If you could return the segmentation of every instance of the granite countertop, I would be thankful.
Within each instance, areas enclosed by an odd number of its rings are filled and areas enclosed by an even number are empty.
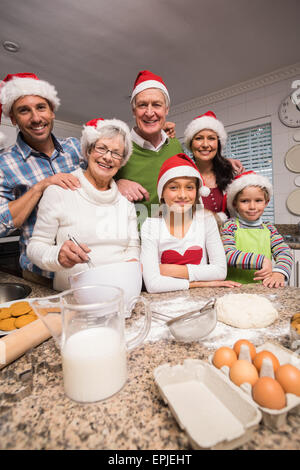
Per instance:
[[[60,354],[52,338],[46,341],[0,371],[0,449],[99,449],[122,450],[191,450],[185,431],[180,429],[172,415],[168,406],[163,402],[153,378],[153,368],[165,363],[173,365],[180,363],[187,358],[207,360],[209,355],[220,345],[232,346],[237,339],[246,337],[251,340],[258,346],[268,340],[275,341],[286,347],[290,345],[289,330],[289,321],[292,314],[300,310],[300,288],[266,289],[261,286],[243,286],[239,292],[263,294],[273,300],[279,311],[281,318],[269,327],[258,330],[241,330],[218,323],[216,329],[202,342],[181,343],[174,340],[164,326],[154,321],[148,338],[143,345],[128,353],[128,379],[122,390],[109,399],[91,404],[78,404],[64,395]],[[250,441],[238,449],[300,449],[300,414],[293,411],[288,414],[286,423],[278,430],[271,430],[261,423]],[[226,288],[204,288],[187,291],[153,295],[142,293],[150,301],[177,299],[189,301],[195,299],[204,300],[230,293]],[[142,320],[138,305],[131,318],[126,320],[128,334],[134,333]],[[51,295],[53,291],[21,280],[32,287],[31,297]],[[20,280],[8,274],[1,274],[1,282],[14,282]]]
[[[278,231],[282,236],[289,235],[295,235],[299,236],[300,234],[299,230],[299,226],[295,224],[275,224]],[[285,240],[288,245],[289,245],[291,249],[300,250],[300,242],[292,241],[291,241],[287,239]]]

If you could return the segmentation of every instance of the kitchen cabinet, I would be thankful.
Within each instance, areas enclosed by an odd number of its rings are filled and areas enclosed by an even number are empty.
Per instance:
[[[292,287],[300,287],[300,249],[296,249],[292,250],[293,254],[294,262],[291,274],[290,281],[289,285]]]

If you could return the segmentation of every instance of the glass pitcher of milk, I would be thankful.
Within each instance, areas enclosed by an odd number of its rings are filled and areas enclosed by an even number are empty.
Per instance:
[[[134,338],[126,342],[125,337],[125,321],[123,292],[120,288],[104,285],[86,286],[66,291],[49,297],[30,300],[32,307],[49,329],[61,351],[63,370],[64,389],[67,396],[72,399],[79,402],[94,402],[110,397],[123,387],[127,379],[127,350],[131,350],[143,342],[150,329],[151,323],[151,314],[148,302],[141,296],[135,299],[144,303],[145,318],[139,334]]]

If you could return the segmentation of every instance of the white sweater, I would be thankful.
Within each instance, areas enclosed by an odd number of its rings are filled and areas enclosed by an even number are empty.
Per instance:
[[[200,209],[195,215],[188,231],[184,238],[180,239],[171,235],[163,218],[147,218],[142,227],[141,234],[142,243],[141,256],[141,262],[143,266],[143,275],[146,288],[148,292],[155,293],[189,289],[189,282],[196,281],[225,280],[227,271],[226,259],[224,249],[220,237],[216,221],[213,215],[206,210]],[[172,251],[184,256],[187,250],[195,247],[202,248],[202,258],[199,264],[186,264],[189,275],[189,280],[160,275],[160,270],[161,258],[164,253]]]
[[[54,280],[54,289],[63,290],[70,288],[68,277],[86,269],[86,265],[78,264],[71,268],[64,268],[58,261],[58,256],[61,246],[68,238],[68,234],[72,235],[81,243],[87,244],[91,250],[89,256],[95,266],[125,261],[134,258],[139,259],[140,251],[140,245],[137,227],[137,219],[134,205],[121,195],[114,180],[112,180],[110,189],[105,191],[98,191],[86,178],[82,170],[78,169],[72,173],[80,180],[81,187],[74,191],[64,189],[56,185],[51,185],[45,190],[39,205],[36,224],[27,249],[28,257],[39,267],[55,273]]]

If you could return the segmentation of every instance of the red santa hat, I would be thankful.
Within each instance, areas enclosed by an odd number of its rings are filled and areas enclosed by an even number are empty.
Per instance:
[[[86,159],[87,155],[87,150],[90,145],[96,143],[99,138],[103,135],[103,130],[108,127],[112,127],[122,132],[124,136],[125,146],[125,151],[124,158],[122,162],[121,166],[124,166],[130,158],[132,151],[132,142],[131,137],[130,130],[126,123],[120,120],[114,119],[116,118],[110,119],[97,118],[87,122],[83,128],[81,140],[81,150],[82,154]]]
[[[168,91],[166,86],[163,80],[160,76],[154,74],[148,70],[144,70],[139,72],[135,81],[131,97],[131,102],[136,95],[142,91],[151,88],[156,88],[161,90],[165,94],[167,101],[168,108],[170,104],[170,99]]]
[[[56,111],[60,104],[60,100],[57,95],[57,92],[53,85],[45,81],[41,80],[33,73],[19,73],[15,74],[8,74],[0,84],[0,124],[2,114],[8,118],[14,102],[19,98],[28,95],[36,95],[46,99],[51,103],[54,111]],[[0,133],[0,144],[4,144],[5,138],[4,134]]]
[[[199,132],[204,129],[209,129],[214,131],[218,136],[221,146],[221,153],[223,154],[226,146],[227,136],[223,123],[217,119],[215,114],[211,111],[207,111],[206,113],[199,116],[193,119],[188,125],[185,130],[184,135],[184,142],[187,148],[187,149],[191,150],[191,143],[194,136]]]
[[[167,159],[162,165],[158,176],[157,185],[157,193],[160,201],[161,200],[163,189],[166,183],[170,180],[174,178],[189,177],[194,177],[198,179],[200,184],[199,191],[199,196],[208,196],[210,193],[210,189],[205,185],[202,177],[197,167],[190,157],[183,153],[179,153]]]
[[[237,213],[236,212],[233,206],[233,202],[237,194],[241,191],[247,187],[252,186],[257,186],[266,189],[268,193],[269,199],[271,199],[273,191],[272,190],[272,186],[269,180],[265,176],[258,174],[253,171],[248,171],[241,174],[237,175],[226,189],[227,207],[232,217]]]

